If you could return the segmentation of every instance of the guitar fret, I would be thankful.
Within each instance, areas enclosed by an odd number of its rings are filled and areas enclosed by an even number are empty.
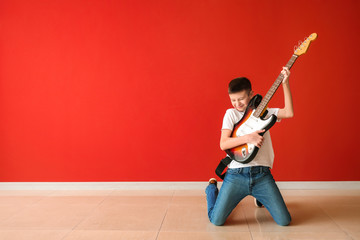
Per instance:
[[[267,93],[260,103],[256,109],[254,113],[254,117],[260,117],[260,115],[267,106],[272,97],[276,91],[278,89],[284,78],[285,77],[281,74],[280,74],[268,91]],[[287,68],[291,69],[292,66],[296,60],[298,56],[294,54],[292,56],[286,65]]]

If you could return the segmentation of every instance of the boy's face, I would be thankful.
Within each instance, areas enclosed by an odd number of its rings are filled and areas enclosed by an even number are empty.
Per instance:
[[[232,104],[234,108],[241,112],[244,112],[252,97],[253,93],[252,91],[248,92],[247,90],[245,90],[238,92],[234,93],[230,93],[229,96]]]

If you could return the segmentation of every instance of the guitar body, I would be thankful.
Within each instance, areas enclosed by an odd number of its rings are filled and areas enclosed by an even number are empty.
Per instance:
[[[260,134],[262,135],[272,127],[276,123],[277,117],[274,115],[272,115],[266,119],[262,117],[255,117],[254,114],[255,110],[261,101],[263,96],[259,95],[255,95],[250,101],[241,120],[233,126],[234,128],[231,134],[231,137],[236,137],[243,136],[258,130],[264,130],[266,131]],[[257,153],[259,148],[252,144],[247,143],[225,151],[231,158],[236,161],[244,164],[248,163],[253,160]],[[266,115],[266,111],[263,115],[264,116]]]

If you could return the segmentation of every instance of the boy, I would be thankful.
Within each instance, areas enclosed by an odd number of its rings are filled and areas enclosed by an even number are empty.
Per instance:
[[[242,117],[246,108],[254,94],[251,88],[251,84],[249,80],[245,78],[236,78],[230,82],[228,91],[231,102],[234,108],[227,110],[223,120],[223,123],[220,142],[220,148],[223,150],[230,149],[246,143],[251,143],[259,147],[259,151],[255,157],[250,163],[244,164],[234,161],[229,164],[220,192],[218,191],[216,179],[210,179],[206,190],[209,220],[214,224],[219,226],[224,224],[227,218],[240,201],[245,197],[250,195],[255,197],[255,204],[260,207],[264,205],[269,211],[276,223],[282,226],[288,225],[291,221],[291,217],[286,206],[279,190],[271,174],[270,169],[273,165],[274,155],[270,135],[268,130],[263,136],[259,135],[265,130],[261,130],[239,137],[231,137],[234,124],[238,122]],[[279,120],[293,117],[293,106],[291,93],[289,85],[289,79],[290,73],[289,69],[284,67],[281,72],[284,76],[283,82],[284,98],[285,107],[281,109],[275,108],[268,108],[268,115],[275,114]]]

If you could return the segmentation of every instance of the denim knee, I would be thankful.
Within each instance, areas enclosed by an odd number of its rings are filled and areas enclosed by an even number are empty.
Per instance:
[[[214,218],[210,219],[210,222],[215,225],[217,226],[221,226],[224,225],[225,221],[221,219],[212,219]]]
[[[277,220],[275,220],[278,225],[283,226],[288,226],[291,222],[291,216],[289,215],[288,217]]]

